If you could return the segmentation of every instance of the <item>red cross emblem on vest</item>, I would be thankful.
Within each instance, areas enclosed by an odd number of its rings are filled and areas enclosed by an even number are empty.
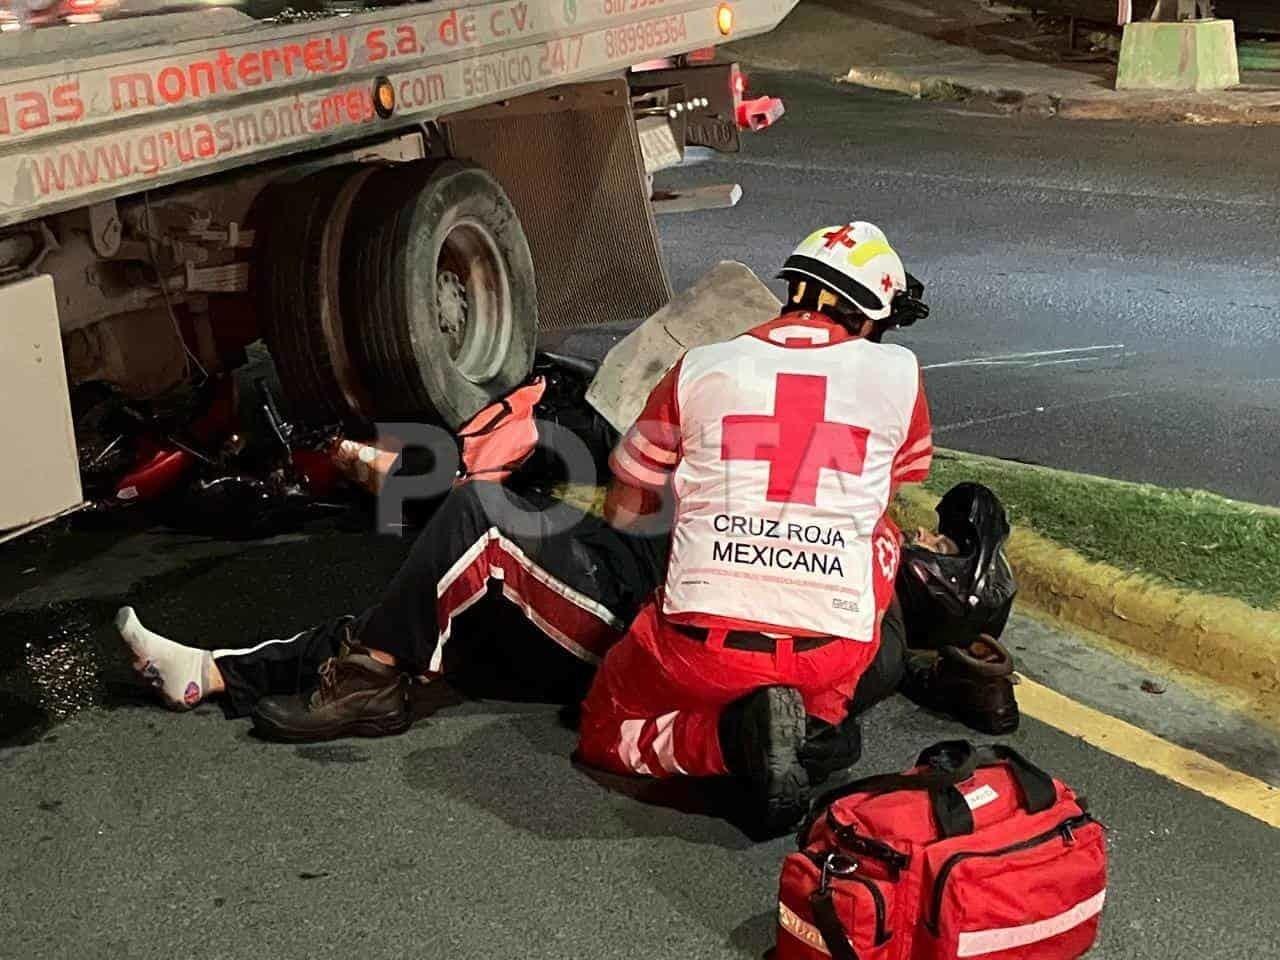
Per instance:
[[[898,544],[895,538],[887,534],[881,534],[875,541],[875,551],[883,577],[887,581],[892,581],[896,574],[899,559]]]
[[[862,473],[870,431],[862,427],[826,420],[827,377],[779,373],[776,378],[774,415],[731,415],[723,418],[721,459],[727,462],[737,460],[767,461],[770,465],[766,500],[815,505],[819,474],[824,468],[856,476]]]

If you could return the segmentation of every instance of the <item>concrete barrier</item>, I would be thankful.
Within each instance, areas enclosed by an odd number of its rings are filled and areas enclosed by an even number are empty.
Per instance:
[[[1125,26],[1116,81],[1117,90],[1157,90],[1190,91],[1222,90],[1240,83],[1233,21],[1216,19],[1178,22],[1135,22]]]

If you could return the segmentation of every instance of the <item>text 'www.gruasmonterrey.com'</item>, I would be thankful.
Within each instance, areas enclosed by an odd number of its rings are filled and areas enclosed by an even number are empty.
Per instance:
[[[53,148],[28,158],[30,173],[36,192],[44,196],[152,175],[171,168],[255,150],[372,121],[375,113],[370,92],[362,86],[308,101],[300,98],[283,105],[270,105],[213,119],[193,119],[111,138]]]

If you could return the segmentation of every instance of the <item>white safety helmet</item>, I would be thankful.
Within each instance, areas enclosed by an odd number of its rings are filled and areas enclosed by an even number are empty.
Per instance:
[[[785,262],[778,276],[789,281],[814,282],[837,293],[872,320],[881,321],[890,318],[895,294],[908,288],[908,279],[904,265],[880,228],[868,222],[858,221],[842,225],[819,228],[804,239]]]

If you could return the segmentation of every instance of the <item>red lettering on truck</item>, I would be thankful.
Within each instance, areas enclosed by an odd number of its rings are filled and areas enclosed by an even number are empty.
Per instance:
[[[434,71],[422,71],[400,81],[397,98],[399,104],[407,108],[420,108],[430,106],[446,99],[446,82],[443,75]]]
[[[500,7],[492,11],[489,18],[490,33],[495,37],[503,37],[513,33],[521,33],[525,30],[528,23],[528,6],[523,0],[505,7]]]
[[[11,134],[15,129],[24,132],[39,129],[54,123],[77,121],[85,115],[85,107],[77,79],[52,87],[48,98],[44,92],[39,90],[23,91],[10,95],[0,94],[0,135]]]
[[[246,110],[211,122],[198,118],[111,139],[56,146],[33,156],[29,168],[35,190],[42,195],[73,193],[122,180],[153,175],[167,169],[190,165],[276,143],[296,141],[308,135],[373,120],[375,113],[370,92],[363,84],[319,97],[302,97],[286,102]],[[437,94],[436,77],[423,80],[428,97]]]
[[[145,73],[122,74],[110,77],[110,85],[113,109],[117,111],[136,108],[144,104],[151,105],[155,103],[154,86],[150,76]]]
[[[341,73],[350,65],[350,46],[347,36],[339,35],[323,38],[313,38],[303,44],[289,43],[257,50],[253,49],[234,55],[223,48],[210,58],[181,63],[171,63],[149,71],[134,71],[109,75],[108,79],[112,108],[116,111],[127,111],[155,105],[159,102],[175,104],[255,86],[282,78],[290,79],[301,75]]]
[[[371,62],[377,62],[386,58],[390,53],[386,38],[386,30],[381,28],[377,28],[370,31],[366,36],[365,43],[367,59]]]
[[[52,98],[55,109],[53,119],[57,122],[73,122],[81,119],[85,113],[85,106],[80,94],[78,81],[73,81],[54,87],[52,93]]]
[[[416,27],[411,23],[402,23],[394,26],[394,37],[388,40],[386,28],[374,28],[366,34],[364,43],[368,62],[377,62],[395,56],[417,55],[425,49],[425,45],[421,42]]]

